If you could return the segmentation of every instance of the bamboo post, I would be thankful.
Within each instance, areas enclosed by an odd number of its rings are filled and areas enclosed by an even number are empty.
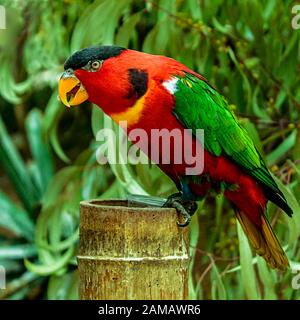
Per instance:
[[[84,300],[89,299],[109,300],[132,299],[187,299],[187,285],[189,256],[188,243],[188,228],[179,228],[176,223],[178,218],[175,210],[167,208],[129,207],[127,201],[117,200],[91,200],[81,202],[80,229],[80,239],[78,260],[79,278],[79,298]]]

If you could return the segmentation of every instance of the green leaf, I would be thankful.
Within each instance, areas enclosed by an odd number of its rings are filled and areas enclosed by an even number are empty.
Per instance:
[[[62,148],[59,142],[59,140],[57,134],[57,129],[56,127],[51,130],[50,129],[49,137],[51,144],[54,150],[57,155],[62,161],[66,163],[70,163],[71,160],[69,158],[65,153]]]
[[[130,164],[126,162],[122,153],[118,153],[119,159],[117,164],[110,163],[110,166],[113,172],[121,184],[129,193],[134,194],[149,195],[145,189],[141,185],[134,176],[134,174]],[[121,150],[117,146],[123,143],[125,138],[127,142],[127,138],[117,125],[113,123],[111,119],[106,116],[104,119],[104,127],[113,129],[116,133],[117,138],[116,145],[111,146],[116,150]]]
[[[25,265],[27,269],[33,273],[43,276],[45,276],[56,273],[57,272],[67,265],[67,264],[72,256],[73,256],[74,250],[73,246],[69,247],[65,254],[61,256],[61,257],[55,260],[52,264],[48,265],[41,265],[35,264],[26,259],[25,261]]]
[[[69,166],[57,172],[48,187],[46,192],[45,193],[42,200],[43,206],[43,208],[46,208],[55,204],[56,200],[57,200],[59,195],[63,192],[63,188],[65,188],[69,181],[75,177],[80,173],[80,168],[75,166]]]
[[[39,196],[37,191],[33,184],[29,175],[25,164],[20,155],[13,142],[9,136],[1,117],[0,118],[0,162],[5,171],[8,175],[15,188],[17,193],[24,205],[26,209],[30,212],[32,212],[36,202],[38,201]]]
[[[282,193],[283,193],[287,201],[287,202],[293,211],[293,215],[292,218],[288,217],[284,215],[286,221],[289,227],[289,246],[291,247],[299,240],[297,240],[300,235],[300,208],[299,203],[290,188],[282,183],[281,180],[274,176],[274,179]]]
[[[264,108],[263,106],[259,106],[258,103],[257,97],[259,93],[260,89],[257,85],[252,96],[252,106],[254,114],[259,117],[259,118],[267,121],[271,119],[270,118],[268,114]]]
[[[248,119],[242,119],[240,122],[241,124],[246,130],[249,134],[255,146],[259,152],[263,157],[264,159],[264,153],[262,145],[257,129],[253,123]]]
[[[36,256],[37,252],[35,245],[30,245],[26,244],[24,245],[2,246],[0,248],[0,260],[3,259],[7,260],[12,259],[19,259],[23,260],[25,258],[30,258]]]
[[[268,165],[270,166],[277,163],[290,149],[292,149],[295,144],[296,138],[296,130],[292,130],[294,131],[281,143],[270,153],[266,157]]]
[[[45,137],[50,140],[50,142],[55,152],[60,159],[66,163],[70,163],[70,160],[63,150],[61,146],[57,135],[58,125],[60,119],[63,113],[65,108],[62,103],[58,99],[58,94],[56,89],[50,98],[46,107],[45,112],[43,119],[43,130]]]
[[[235,54],[231,48],[228,51],[229,56],[237,69],[240,73],[242,77],[243,81],[243,85],[245,86],[245,90],[247,95],[247,110],[249,113],[250,104],[251,106],[252,95],[252,91],[250,83],[244,71],[241,66],[241,65],[237,59]]]
[[[59,276],[51,276],[48,287],[47,292],[47,298],[51,300],[77,300],[78,298],[78,277],[76,272],[71,272],[73,273],[69,273]]]
[[[48,145],[44,141],[42,135],[42,115],[40,111],[33,109],[28,115],[25,122],[26,129],[29,142],[33,159],[36,163],[39,173],[40,179],[40,183],[39,187],[41,196],[44,193],[49,183],[52,178],[54,169],[51,155],[49,149]]]
[[[0,299],[4,299],[17,292],[29,285],[38,278],[38,275],[28,271],[26,271],[19,277],[14,279],[7,284],[6,289],[2,291],[1,289],[0,293]]]
[[[258,271],[260,278],[260,279],[263,284],[263,292],[264,290],[263,298],[267,300],[276,300],[277,298],[275,287],[276,282],[276,278],[272,275],[274,271],[270,270],[265,261],[262,257],[258,256],[257,259]]]
[[[14,89],[15,87],[15,80],[12,73],[11,66],[10,61],[9,63],[9,58],[1,56],[0,80],[1,85],[0,92],[1,96],[6,100],[13,104],[17,104],[20,103],[20,99],[16,93]]]
[[[103,122],[104,114],[103,112],[98,106],[94,105],[92,107],[92,112],[91,121],[92,129],[94,136],[95,137],[96,137],[99,130],[103,129]]]
[[[123,24],[119,29],[117,34],[116,37],[115,43],[120,46],[123,47],[127,48],[132,37],[134,33],[136,26],[139,21],[141,17],[141,12],[138,12],[138,13],[131,15]]]
[[[227,296],[226,291],[222,278],[218,269],[212,258],[212,276],[211,274],[212,281],[212,285],[211,292],[213,301],[214,300],[226,300]]]
[[[239,243],[240,263],[240,268],[244,291],[248,299],[255,300],[260,299],[260,295],[257,287],[257,283],[253,265],[252,262],[252,254],[247,238],[242,229],[241,225],[237,222],[237,227]]]
[[[5,193],[0,192],[0,226],[9,230],[13,232],[17,235],[25,238],[30,241],[32,241],[34,236],[34,225],[32,221],[31,221],[27,212],[18,206],[4,194]]]
[[[191,260],[189,266],[189,275],[188,279],[189,285],[188,284],[189,292],[189,299],[196,300],[198,297],[198,292],[197,287],[194,283],[193,278],[193,270],[195,266],[195,254],[200,232],[200,228],[198,218],[197,212],[196,212],[194,217],[191,222],[189,226],[190,230],[190,252]]]
[[[106,44],[112,44],[114,40],[114,35],[120,19],[124,13],[126,7],[130,4],[130,0],[124,0],[120,1],[114,0],[98,0],[86,7],[86,9],[80,16],[80,18],[75,27],[71,41],[71,51],[73,52],[83,47],[99,44],[101,43]]]

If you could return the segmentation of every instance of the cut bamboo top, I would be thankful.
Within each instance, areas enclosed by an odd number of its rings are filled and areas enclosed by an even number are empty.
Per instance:
[[[79,256],[85,256],[94,257],[99,260],[102,257],[106,259],[111,258],[127,259],[134,258],[135,260],[140,258],[153,260],[157,258],[170,259],[179,258],[188,259],[188,235],[187,228],[179,228],[176,223],[178,218],[175,209],[163,208],[135,207],[129,207],[127,200],[90,200],[81,202],[80,239]]]

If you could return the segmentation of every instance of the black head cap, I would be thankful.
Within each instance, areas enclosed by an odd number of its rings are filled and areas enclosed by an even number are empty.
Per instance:
[[[80,68],[84,66],[91,60],[104,60],[109,58],[118,56],[122,51],[127,49],[121,47],[115,46],[100,46],[98,47],[89,47],[76,52],[67,59],[64,65],[64,70],[70,69],[70,68],[74,70]]]

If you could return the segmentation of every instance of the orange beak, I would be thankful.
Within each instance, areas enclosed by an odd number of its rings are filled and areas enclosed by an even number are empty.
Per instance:
[[[64,72],[61,77],[59,81],[58,90],[60,99],[65,106],[69,107],[77,105],[78,105],[87,100],[89,96],[87,92],[79,80],[73,73],[65,72]]]

